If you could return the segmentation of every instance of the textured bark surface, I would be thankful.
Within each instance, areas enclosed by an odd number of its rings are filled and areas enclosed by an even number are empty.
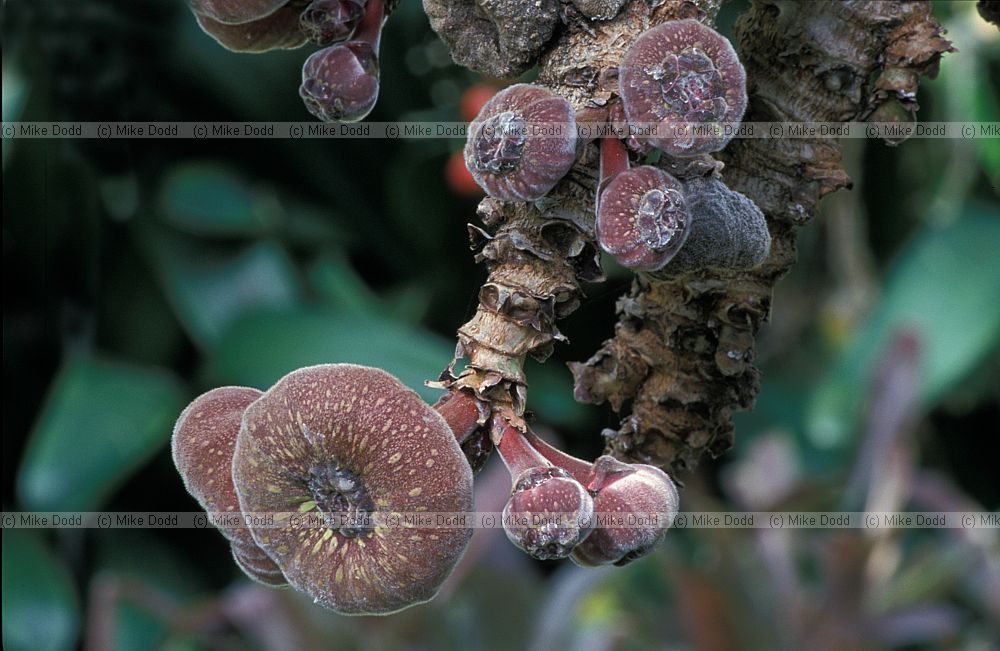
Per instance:
[[[440,379],[443,387],[472,390],[479,397],[516,420],[524,411],[527,383],[522,366],[527,355],[543,361],[550,353],[555,342],[563,339],[554,321],[575,311],[581,299],[580,281],[601,281],[598,250],[594,242],[594,196],[597,180],[597,147],[592,144],[582,144],[580,157],[573,169],[544,199],[532,204],[484,199],[477,213],[489,231],[470,225],[473,247],[478,251],[477,260],[489,266],[489,276],[482,288],[476,314],[459,329],[455,359]],[[665,2],[654,8],[644,0],[629,3],[612,21],[591,21],[567,4],[564,24],[540,62],[539,82],[569,100],[578,111],[601,113],[616,94],[618,63],[628,46],[646,29],[665,20],[689,17],[714,17],[720,0]],[[464,359],[466,364],[459,372],[456,367]]]
[[[703,273],[666,283],[637,277],[630,293],[618,302],[619,320],[614,336],[586,363],[574,366],[577,399],[596,402],[607,400],[616,410],[631,402],[631,411],[616,432],[607,432],[609,451],[620,458],[681,470],[692,467],[705,451],[715,456],[730,447],[733,439],[732,412],[751,407],[759,387],[759,372],[753,367],[755,335],[770,311],[771,289],[794,261],[796,229],[814,217],[820,197],[851,183],[840,164],[840,150],[835,138],[767,140],[735,139],[720,157],[727,164],[721,175],[730,187],[751,197],[766,214],[772,238],[771,254],[759,268],[743,273]],[[835,122],[864,119],[886,105],[909,114],[916,110],[915,97],[919,75],[935,73],[940,54],[950,49],[925,2],[780,2],[760,1],[738,20],[736,31],[737,50],[747,70],[750,101],[746,121]]]
[[[609,453],[628,461],[638,461],[676,470],[690,468],[705,451],[716,456],[732,444],[732,411],[751,407],[759,387],[759,372],[753,367],[755,334],[769,313],[772,286],[795,260],[795,230],[814,216],[819,197],[849,184],[835,139],[736,140],[719,156],[726,164],[721,177],[732,188],[752,198],[767,216],[773,246],[763,265],[749,272],[701,272],[664,281],[638,275],[630,292],[618,301],[619,320],[614,335],[589,361],[573,365],[578,400],[610,403],[617,412],[630,408],[617,431],[607,431]],[[750,100],[746,121],[847,121],[890,112],[908,119],[915,110],[916,83],[921,74],[934,74],[940,53],[949,50],[926,2],[792,2],[760,0],[738,21],[736,45],[747,71]],[[515,416],[523,413],[527,384],[522,365],[527,354],[543,360],[561,337],[555,322],[575,310],[581,297],[579,282],[601,279],[593,236],[596,147],[585,143],[575,168],[546,198],[532,205],[484,199],[478,213],[489,231],[470,226],[478,256],[490,269],[475,316],[460,328],[456,358],[442,377],[442,387],[470,389],[494,407]],[[618,62],[640,33],[662,21],[694,17],[711,25],[722,0],[632,0],[610,21],[590,21],[570,4],[562,5],[562,23],[541,58],[538,81],[568,99],[580,113],[600,121],[617,99]],[[702,174],[714,164],[706,156],[690,165],[664,158],[659,165],[677,176]]]

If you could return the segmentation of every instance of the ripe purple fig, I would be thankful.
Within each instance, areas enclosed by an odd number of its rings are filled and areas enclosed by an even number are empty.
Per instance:
[[[365,12],[365,0],[313,0],[301,14],[299,20],[300,30],[308,40],[318,45],[326,46],[349,39],[354,33]]]
[[[235,52],[256,53],[279,49],[295,49],[304,44],[306,39],[299,29],[299,9],[286,5],[268,16],[248,22],[236,24],[224,23],[206,15],[196,14],[196,18],[201,28],[225,48]]]
[[[309,112],[321,120],[329,122],[352,122],[361,120],[368,115],[376,103],[379,91],[379,68],[378,55],[381,32],[384,21],[384,0],[368,0],[364,16],[358,27],[355,39],[339,45],[332,46],[316,52],[307,59],[303,67],[302,80],[299,92]]]
[[[261,19],[271,15],[284,6],[289,4],[289,0],[190,0],[191,7],[195,14],[207,17],[221,23],[230,24],[241,24]]]
[[[510,201],[534,201],[544,196],[571,169],[576,157],[577,133],[574,110],[568,101],[546,88],[531,84],[516,84],[501,91],[486,103],[470,125],[464,153],[466,165],[476,182],[493,198]]]
[[[233,462],[233,479],[244,514],[273,514],[274,525],[250,526],[254,541],[276,562],[289,582],[327,608],[346,614],[386,614],[431,599],[463,553],[473,530],[467,526],[446,528],[394,522],[394,514],[435,513],[464,513],[472,510],[472,473],[455,436],[443,418],[391,375],[378,369],[345,364],[331,364],[300,369],[285,376],[245,411]],[[299,524],[310,519],[319,523],[313,526]]]
[[[726,124],[733,126],[741,120],[747,105],[746,79],[745,72],[730,42],[718,33],[694,19],[666,22],[644,32],[624,55],[619,67],[619,89],[627,119],[632,125],[652,125],[656,127],[655,134],[641,139],[673,156],[691,156],[720,150],[728,143],[736,129],[725,130]],[[698,124],[697,131],[686,125]]]
[[[596,226],[599,245],[622,265],[635,271],[648,271],[661,268],[675,255],[684,243],[690,230],[690,218],[680,182],[658,167],[642,166],[618,174],[607,184],[600,196]]]
[[[549,463],[525,440],[525,435],[498,416],[494,421],[494,435],[500,436],[497,448],[514,481],[511,495],[502,513],[503,526],[509,540],[532,557],[542,560],[561,559],[569,555],[573,548],[589,535],[594,525],[594,503],[583,485],[568,472]]]
[[[574,549],[570,558],[581,566],[595,566],[607,564],[624,565],[648,553],[661,541],[677,513],[679,500],[675,486],[667,474],[658,468],[642,464],[626,464],[610,456],[603,456],[594,461],[591,479],[587,482],[587,489],[593,497],[598,527]]]
[[[172,438],[172,456],[187,489],[203,508],[210,513],[242,515],[232,479],[232,460],[243,413],[248,406],[263,394],[257,389],[238,387],[224,387],[211,390],[195,399],[181,414],[175,426]],[[243,526],[220,526],[220,531],[231,543],[234,556],[240,566],[249,577],[268,585],[283,585],[287,583],[279,568],[255,543],[248,529]]]

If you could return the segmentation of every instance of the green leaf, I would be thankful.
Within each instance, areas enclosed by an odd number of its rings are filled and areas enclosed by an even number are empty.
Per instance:
[[[174,376],[158,369],[133,366],[86,357],[78,357],[68,361],[56,377],[31,435],[17,480],[20,498],[28,509],[63,511],[88,511],[98,509],[116,486],[168,441],[173,423],[183,405],[184,394]]]
[[[209,163],[196,163],[180,166],[169,172],[163,183],[160,194],[160,208],[164,221],[181,230],[200,235],[233,236],[252,236],[267,232],[276,220],[278,207],[273,201],[270,206],[261,194],[256,192],[242,179],[226,167]]]
[[[74,648],[79,626],[79,606],[69,573],[58,558],[54,556],[41,536],[33,530],[7,529],[2,535],[2,606],[3,614],[2,635],[4,651],[55,651]]]
[[[1000,240],[1000,221],[987,213],[970,213],[944,229],[926,227],[904,250],[888,273],[884,293],[875,310],[836,362],[831,373],[820,383],[807,408],[806,431],[812,441],[823,448],[844,445],[862,413],[875,368],[893,336],[903,330],[916,334],[920,347],[920,400],[925,409],[940,400],[1000,343],[1000,265],[995,264],[997,244]]]
[[[445,341],[423,330],[376,317],[326,311],[291,310],[283,312],[262,312],[249,315],[239,320],[223,337],[211,356],[207,372],[210,384],[232,384],[265,388],[296,368],[325,363],[352,363],[383,368],[428,400],[437,399],[441,391],[423,387],[424,380],[435,379],[450,360],[454,349]]]
[[[171,630],[168,622],[150,610],[136,595],[142,593],[157,601],[174,603],[180,608],[206,596],[205,580],[191,563],[177,549],[149,531],[116,529],[95,531],[96,560],[94,565],[100,568],[102,580],[118,582],[130,588],[119,593],[119,598],[111,610],[111,647],[117,651],[147,651],[162,650],[170,642]],[[220,562],[231,562],[228,553],[228,545],[219,539],[215,545],[204,549],[205,554],[213,554],[217,548],[224,553],[218,557]],[[215,531],[201,533],[217,535]]]
[[[235,252],[223,247],[215,247],[155,232],[147,236],[147,250],[151,251],[162,285],[178,317],[193,340],[199,347],[210,348],[235,319],[245,312],[261,308],[284,308],[296,305],[302,296],[293,262],[279,245],[267,241],[254,244]]]

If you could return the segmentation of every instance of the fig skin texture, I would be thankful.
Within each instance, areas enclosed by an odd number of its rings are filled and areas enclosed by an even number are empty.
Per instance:
[[[181,414],[176,423],[171,440],[173,460],[188,491],[207,512],[239,514],[240,510],[231,474],[232,460],[243,413],[248,406],[263,394],[257,389],[241,387],[220,387],[212,390],[196,398]],[[220,527],[219,531],[231,542],[233,554],[238,564],[249,577],[265,585],[278,586],[287,584],[279,568],[256,544],[246,527]]]
[[[626,464],[610,456],[603,456],[594,461],[592,477],[586,487],[594,497],[594,508],[599,520],[606,522],[625,522],[627,526],[599,526],[573,550],[570,558],[579,565],[589,567],[610,564],[622,566],[649,553],[662,541],[678,510],[679,500],[676,488],[669,476],[658,468],[643,464]],[[636,518],[634,522],[629,521],[630,517]]]
[[[625,267],[637,271],[647,271],[659,269],[669,262],[682,248],[690,232],[691,222],[680,182],[664,171],[652,166],[641,166],[621,173],[614,177],[601,194],[596,225],[598,240],[601,247]]]
[[[281,8],[289,4],[289,0],[191,0],[190,4],[193,12],[200,16],[206,16],[215,21],[228,24],[241,24],[261,19],[270,16]]]
[[[464,153],[466,165],[476,182],[492,197],[507,201],[535,201],[546,195],[569,171],[576,159],[577,141],[575,113],[569,102],[549,89],[532,84],[516,84],[501,91],[485,104],[470,126]],[[541,128],[544,133],[553,135],[531,135]]]
[[[673,156],[685,157],[721,150],[731,139],[736,129],[727,133],[723,128],[724,123],[735,127],[742,118],[747,105],[746,77],[744,69],[731,43],[723,36],[694,19],[664,22],[644,32],[627,51],[619,66],[619,89],[627,119],[631,125],[658,125],[656,133],[638,139]],[[698,123],[704,125],[698,134],[671,126],[680,123]]]
[[[244,23],[234,24],[224,23],[205,15],[196,14],[196,18],[201,28],[221,45],[231,51],[245,53],[260,53],[278,49],[295,49],[303,45],[307,40],[300,28],[299,21],[300,9],[286,6],[263,18]]]
[[[394,520],[393,514],[473,511],[472,471],[445,419],[395,378],[382,370],[347,364],[331,364],[298,369],[280,380],[245,411],[233,463],[233,475],[244,514],[274,514],[274,526],[251,527],[254,539],[277,563],[290,583],[325,607],[344,614],[387,614],[432,598],[463,553],[472,533],[472,528],[384,526]],[[369,516],[374,526],[344,526],[336,515]],[[320,521],[318,526],[300,526],[303,517],[311,515]]]

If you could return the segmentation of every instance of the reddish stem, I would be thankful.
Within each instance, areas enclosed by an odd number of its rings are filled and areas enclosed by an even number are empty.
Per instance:
[[[479,401],[468,392],[457,390],[445,394],[433,407],[442,416],[454,433],[459,444],[463,443],[480,427],[481,409]]]
[[[361,41],[369,44],[376,54],[379,50],[380,39],[385,16],[384,11],[384,0],[368,0],[363,18],[358,25],[353,41]]]
[[[629,161],[627,149],[622,141],[616,137],[612,135],[602,137],[600,145],[600,154],[599,183],[596,194],[595,209],[599,209],[600,199],[604,189],[611,180],[619,174],[629,169]]]
[[[552,466],[543,455],[528,443],[523,433],[515,427],[505,418],[499,415],[494,415],[492,422],[492,430],[496,448],[499,452],[512,478],[516,478],[524,472],[533,468]]]
[[[569,472],[576,480],[585,485],[593,472],[593,464],[568,454],[546,442],[529,429],[523,436],[529,444],[549,462]]]

